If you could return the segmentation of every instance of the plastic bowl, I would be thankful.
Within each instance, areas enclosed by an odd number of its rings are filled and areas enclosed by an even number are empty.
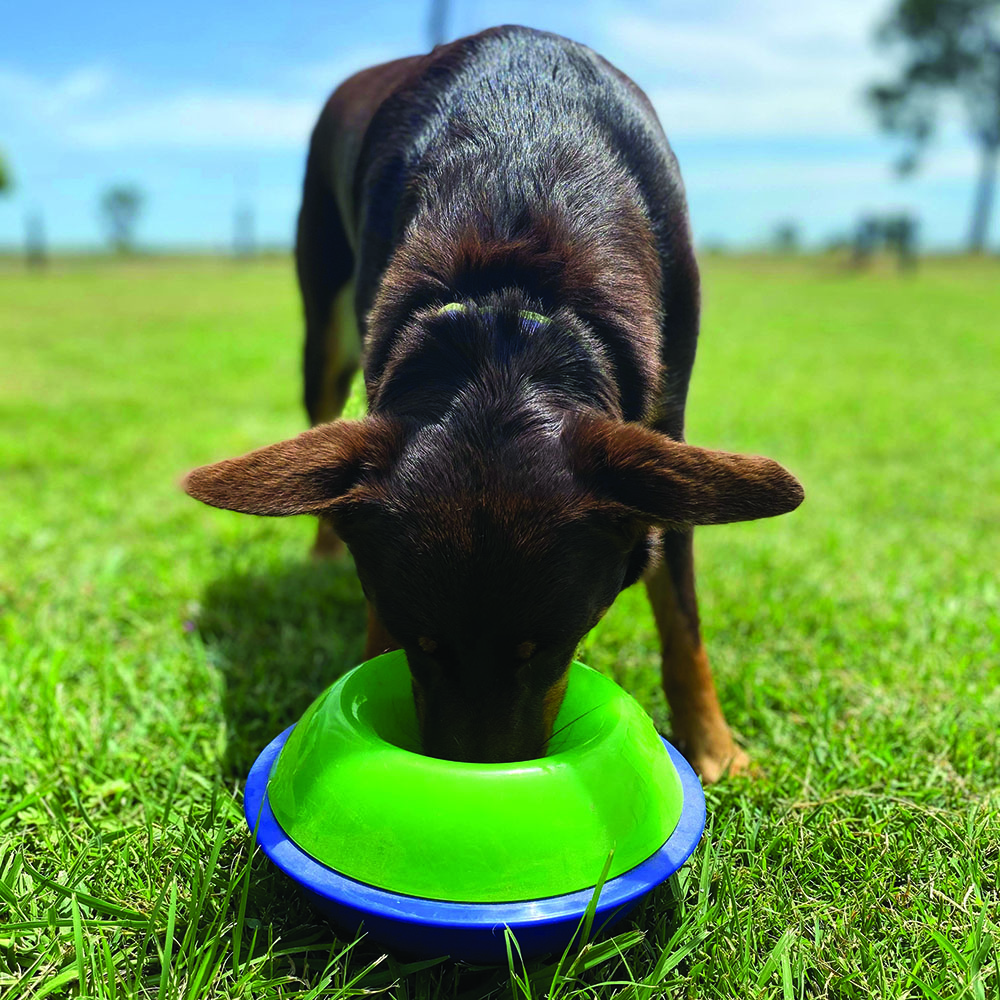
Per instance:
[[[638,898],[673,873],[694,850],[704,826],[705,806],[700,784],[683,758],[660,737],[639,705],[611,680],[575,662],[546,758],[498,765],[444,761],[420,754],[405,654],[398,651],[370,660],[346,674],[316,700],[299,722],[268,745],[251,770],[245,793],[245,817],[268,857],[295,880],[339,929],[352,935],[361,924],[373,939],[398,954],[425,957],[440,955],[481,963],[506,961],[505,926],[514,932],[525,958],[560,949],[571,940],[610,854],[612,862],[597,907],[595,930],[622,916]]]

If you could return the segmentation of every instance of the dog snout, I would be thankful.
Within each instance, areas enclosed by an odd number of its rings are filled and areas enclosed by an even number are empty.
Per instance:
[[[421,734],[423,749],[427,755],[449,760],[480,763],[499,763],[534,759],[544,754],[546,738],[541,713],[515,712],[492,709],[476,711],[466,706],[436,706],[425,702],[421,716]]]
[[[544,739],[513,739],[502,733],[475,733],[469,726],[443,728],[433,732],[425,732],[423,739],[425,753],[429,756],[461,762],[484,763],[505,763],[532,759],[542,755],[544,751]]]

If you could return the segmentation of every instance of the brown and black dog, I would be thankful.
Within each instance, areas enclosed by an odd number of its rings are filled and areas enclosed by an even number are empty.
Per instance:
[[[770,459],[706,450],[683,443],[684,407],[698,331],[699,282],[678,166],[648,99],[635,84],[590,49],[551,34],[508,25],[357,73],[332,94],[312,135],[298,232],[297,263],[306,319],[305,403],[314,427],[294,439],[191,472],[184,483],[189,494],[213,506],[262,515],[317,514],[320,552],[346,541],[369,602],[368,656],[400,646],[407,654],[426,753],[456,759],[504,762],[543,754],[575,648],[623,589],[644,576],[662,641],[662,673],[677,742],[707,781],[746,765],[720,710],[699,629],[692,558],[692,527],[777,515],[795,508],[804,496],[796,479]],[[360,421],[337,420],[361,356],[369,414]],[[350,295],[363,348],[352,344]]]

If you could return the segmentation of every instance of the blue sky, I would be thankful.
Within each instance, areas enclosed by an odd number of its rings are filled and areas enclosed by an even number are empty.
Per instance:
[[[9,5],[0,37],[0,139],[17,185],[0,203],[0,246],[21,243],[26,215],[40,212],[53,245],[93,246],[104,239],[97,207],[100,192],[115,181],[137,183],[148,195],[138,234],[145,246],[227,246],[237,204],[253,204],[260,241],[291,243],[308,135],[325,97],[346,75],[366,65],[426,49],[427,2],[271,2],[72,3],[62,2]],[[496,23],[521,23],[560,32],[594,47],[635,79],[654,101],[680,161],[697,240],[745,244],[766,240],[778,221],[795,219],[810,242],[847,229],[861,211],[905,208],[919,214],[924,241],[939,248],[960,245],[966,237],[977,160],[956,113],[948,120],[917,177],[901,182],[889,168],[897,147],[876,130],[859,96],[867,82],[888,72],[887,57],[872,50],[871,35],[889,0],[677,0],[673,2],[500,2],[453,0],[447,35],[457,37]]]

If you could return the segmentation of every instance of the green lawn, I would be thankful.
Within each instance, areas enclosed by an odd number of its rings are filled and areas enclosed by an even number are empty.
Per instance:
[[[42,275],[0,271],[0,995],[13,998],[354,996],[378,989],[395,998],[566,997],[996,997],[1000,991],[1000,581],[1000,263],[928,262],[915,276],[847,274],[819,261],[712,259],[705,265],[705,320],[688,421],[691,442],[775,456],[803,479],[808,499],[792,516],[700,531],[697,540],[703,621],[726,713],[760,773],[709,789],[709,831],[690,864],[653,896],[613,944],[585,951],[571,968],[540,965],[519,972],[401,967],[368,945],[337,942],[260,855],[251,859],[240,809],[242,779],[256,752],[361,654],[365,605],[349,565],[313,566],[305,558],[313,527],[307,519],[264,520],[209,510],[181,495],[175,483],[186,469],[291,435],[305,426],[299,402],[300,312],[289,259],[243,265],[213,260],[65,263]],[[582,646],[581,658],[620,680],[665,724],[653,623],[641,588],[632,588]]]

